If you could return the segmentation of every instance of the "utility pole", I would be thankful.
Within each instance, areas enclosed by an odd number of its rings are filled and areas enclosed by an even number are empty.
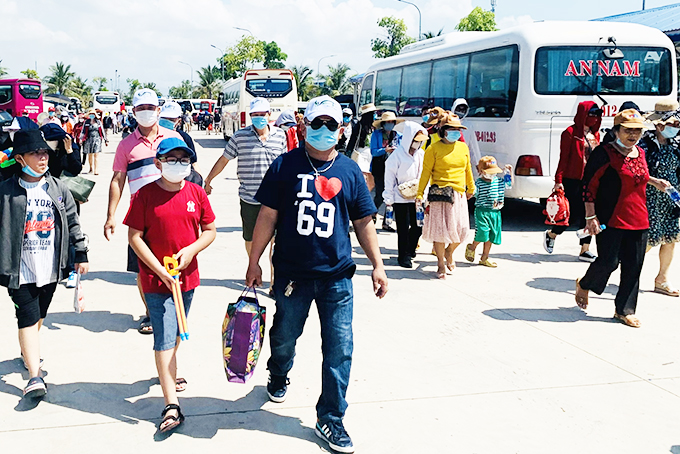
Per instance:
[[[645,0],[643,0],[642,3],[642,9],[644,12],[645,8]]]
[[[491,12],[495,13],[495,8],[497,4],[497,0],[491,0]],[[643,8],[644,10],[644,7]]]
[[[415,7],[417,10],[419,14],[419,28],[418,41],[420,41],[422,36],[422,16],[421,12],[419,8],[416,4],[403,0],[396,0],[398,1],[409,4]]]

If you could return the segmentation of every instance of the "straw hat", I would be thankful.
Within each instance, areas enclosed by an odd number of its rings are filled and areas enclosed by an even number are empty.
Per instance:
[[[658,101],[655,105],[654,111],[649,113],[645,117],[646,119],[651,121],[656,124],[659,123],[670,123],[678,121],[678,118],[674,115],[662,120],[663,118],[668,116],[672,112],[676,112],[680,107],[677,101],[673,99],[668,99],[664,100]]]
[[[428,134],[428,133],[422,130],[419,130],[415,136],[414,135],[413,141],[423,142],[427,140],[429,135]]]
[[[639,113],[639,112],[633,109],[628,109],[618,113],[614,118],[614,126],[622,126],[627,128],[636,129],[645,129],[646,127],[643,117]]]
[[[360,115],[362,115],[366,113],[373,112],[377,110],[374,104],[373,103],[369,103],[360,107]]]
[[[439,128],[448,127],[446,126],[461,129],[468,129],[464,126],[463,126],[458,116],[448,111],[446,111],[442,117],[439,124]]]
[[[394,112],[389,111],[385,111],[378,120],[374,121],[372,125],[373,125],[374,128],[379,128],[381,127],[383,122],[394,121],[398,124],[406,120],[402,119],[398,119],[395,114]]]
[[[438,123],[439,122],[446,111],[440,107],[433,107],[428,113],[429,117],[427,122],[425,123],[429,125],[434,125]]]

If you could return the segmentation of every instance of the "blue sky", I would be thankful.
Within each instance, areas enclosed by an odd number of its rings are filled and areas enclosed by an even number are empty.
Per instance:
[[[32,0],[30,8],[25,7],[25,0],[0,0],[2,43],[0,50],[0,63],[16,76],[19,71],[37,66],[40,76],[46,76],[50,65],[57,61],[69,63],[77,74],[90,80],[98,75],[113,79],[117,69],[124,91],[126,78],[136,78],[143,82],[153,81],[166,94],[169,87],[189,78],[192,70],[178,61],[188,62],[196,70],[202,66],[215,64],[219,53],[211,44],[223,49],[236,43],[244,32],[234,29],[235,26],[249,29],[258,39],[277,42],[288,55],[287,65],[307,65],[315,71],[321,58],[332,55],[321,62],[321,73],[328,64],[348,63],[354,73],[361,73],[373,63],[370,41],[380,33],[377,23],[380,17],[393,15],[404,19],[412,36],[418,35],[418,15],[415,7],[393,0],[268,0],[264,2],[228,0],[110,0],[99,2]],[[642,0],[572,0],[568,1],[498,0],[496,12],[499,27],[504,28],[537,20],[587,20],[641,9]],[[476,6],[490,10],[490,0],[412,0],[422,9],[422,30],[452,32],[456,24]],[[647,0],[647,8],[669,5],[678,1]]]

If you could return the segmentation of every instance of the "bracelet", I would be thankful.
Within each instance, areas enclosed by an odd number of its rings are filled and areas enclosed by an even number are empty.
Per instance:
[[[585,216],[585,220],[592,220],[597,218],[597,215],[592,215],[594,216],[586,217]]]

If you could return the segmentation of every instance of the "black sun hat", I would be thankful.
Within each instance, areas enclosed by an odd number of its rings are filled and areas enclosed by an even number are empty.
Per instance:
[[[19,155],[39,150],[50,150],[49,146],[46,142],[42,131],[37,129],[33,130],[20,130],[15,133],[13,140],[13,151],[12,156]]]

